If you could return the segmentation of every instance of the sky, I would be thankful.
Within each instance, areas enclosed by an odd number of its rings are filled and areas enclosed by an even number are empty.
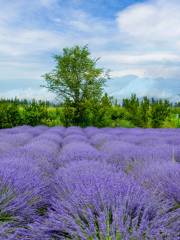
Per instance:
[[[180,101],[180,0],[174,0],[63,0],[0,0],[0,97],[11,98],[16,96],[20,98],[33,98],[47,100],[53,100],[55,96],[44,88],[39,86],[45,83],[42,74],[52,71],[55,65],[53,55],[57,54],[61,54],[64,47],[71,47],[75,45],[88,45],[93,58],[101,57],[97,66],[109,69],[111,78],[106,84],[105,91],[119,99],[130,96],[133,92],[139,97],[147,96],[151,97],[166,98],[172,101]]]

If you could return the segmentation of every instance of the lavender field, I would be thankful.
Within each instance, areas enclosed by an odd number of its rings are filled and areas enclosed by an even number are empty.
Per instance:
[[[162,240],[180,240],[180,129],[143,129],[105,128],[99,129],[92,127],[82,129],[78,127],[56,127],[50,128],[43,126],[32,127],[28,126],[23,126],[10,129],[4,129],[0,130],[0,226],[0,239],[14,240],[18,239],[51,240],[67,239],[82,240]]]

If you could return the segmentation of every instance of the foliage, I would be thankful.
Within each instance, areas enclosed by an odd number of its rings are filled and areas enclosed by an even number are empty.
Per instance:
[[[162,127],[164,123],[171,114],[171,108],[172,108],[170,104],[167,100],[159,100],[151,99],[151,100],[146,97],[145,97],[141,100],[138,99],[136,95],[133,94],[130,99],[124,99],[123,102],[123,107],[128,111],[129,115],[128,117],[127,115],[127,120],[131,121],[135,126],[146,128],[149,127],[155,128]]]
[[[158,100],[160,101],[156,101],[151,104],[151,125],[153,128],[157,128],[162,126],[164,120],[166,120],[166,119],[170,114],[171,110],[170,108],[170,104],[167,100],[163,101],[164,100]]]
[[[140,126],[145,128],[148,127],[149,123],[150,113],[150,100],[146,97],[144,97],[140,104],[139,115],[140,119],[139,123],[140,121]]]
[[[9,104],[5,103],[0,105],[0,128],[8,128],[20,125],[22,124],[22,120],[18,109],[18,105],[15,103],[13,103]]]
[[[93,99],[89,99],[84,102],[81,107],[83,111],[83,115],[81,121],[81,126],[84,127],[88,126],[107,127],[140,127],[147,128],[151,127],[174,128],[180,127],[180,112],[179,108],[171,105],[168,101],[160,100],[153,100],[146,97],[137,100],[135,95],[129,99],[124,99],[122,106],[115,101],[105,93],[98,102]],[[66,126],[72,126],[76,124],[74,117],[75,113],[75,108],[70,105],[72,104],[66,101],[62,104],[56,105],[40,101],[27,101],[23,100],[23,102],[17,99],[13,100],[0,100],[0,128],[5,128],[18,126],[23,124],[35,126],[35,125],[42,124],[49,126],[63,125]]]
[[[129,98],[123,99],[123,104],[122,104],[125,109],[126,109],[129,114],[128,118],[126,119],[132,122],[135,126],[139,126],[141,124],[140,113],[139,111],[141,110],[141,105],[139,100],[135,94],[133,94],[132,93],[131,98],[127,99]]]
[[[43,119],[46,119],[47,117],[47,107],[44,103],[40,103],[38,104],[33,100],[31,104],[25,105],[25,106],[23,110],[23,119],[25,124],[33,126],[39,125],[43,123]]]
[[[62,55],[56,55],[55,57],[56,65],[55,69],[51,72],[44,75],[46,83],[46,87],[51,91],[55,93],[60,99],[64,100],[65,107],[64,110],[64,115],[71,118],[71,122],[75,125],[79,125],[83,126],[87,124],[83,122],[87,117],[87,106],[89,107],[88,112],[92,107],[92,103],[100,104],[103,93],[103,87],[105,83],[108,78],[108,74],[101,68],[96,67],[98,59],[92,59],[89,51],[87,46],[82,47],[76,46],[72,48],[64,48]],[[69,120],[65,121],[65,125],[69,124]]]
[[[46,118],[42,120],[42,124],[52,127],[52,126],[63,125],[63,123],[61,119],[62,119],[63,114],[62,107],[58,107],[59,106],[55,107],[48,107],[47,109],[47,113]]]
[[[131,121],[124,119],[117,119],[117,120],[112,122],[112,127],[117,127],[130,128],[134,128],[135,126]]]

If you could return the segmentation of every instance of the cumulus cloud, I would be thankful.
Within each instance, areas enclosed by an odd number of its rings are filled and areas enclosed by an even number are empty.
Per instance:
[[[175,63],[180,62],[180,56],[177,54],[162,52],[157,52],[145,54],[134,54],[134,55],[129,53],[125,54],[121,53],[109,53],[111,52],[102,55],[103,61],[107,61],[106,60],[119,63],[120,64],[138,64],[157,63]]]
[[[133,75],[132,76],[136,75],[134,76],[139,76],[143,77],[145,75],[145,71],[144,73],[143,69],[139,69],[131,68],[128,69],[127,67],[126,70],[118,70],[110,71],[110,74],[111,78],[117,78],[127,76]]]
[[[125,97],[129,97],[133,93],[140,97],[147,96],[151,98],[151,97],[162,98],[166,98],[172,101],[176,101],[180,100],[178,95],[180,91],[180,87],[178,78],[177,80],[169,78],[162,78],[140,77],[132,75],[131,75],[129,76],[123,77],[115,79],[114,82],[111,83],[112,87],[107,89],[108,92],[113,95],[115,94],[119,99],[121,99]]]
[[[140,77],[144,76],[148,78],[151,77],[155,79],[160,77],[164,78],[175,79],[179,78],[180,74],[180,68],[178,67],[180,62],[180,28],[177,27],[180,26],[180,2],[177,0],[168,1],[164,0],[151,0],[141,3],[133,4],[121,11],[117,15],[116,21],[118,28],[116,34],[117,38],[117,42],[119,38],[119,45],[124,45],[124,49],[119,49],[121,50],[99,52],[99,54],[102,58],[102,62],[107,66],[112,69],[112,76],[118,77],[122,77],[125,72],[132,74],[136,75]],[[114,49],[118,49],[117,45]]]
[[[32,55],[36,54],[45,53],[50,51],[55,50],[60,46],[65,45],[66,39],[62,38],[56,31],[52,31],[36,29],[32,30],[33,29],[10,29],[12,30],[1,29],[0,33],[3,34],[0,36],[4,36],[0,39],[0,53],[4,55],[13,56],[26,56],[30,54]]]
[[[179,0],[173,0],[169,1],[165,0],[151,0],[153,1],[148,1],[144,3],[132,5],[122,12],[119,13],[117,19],[118,24],[121,31],[131,36],[133,41],[135,40],[141,42],[147,43],[147,45],[165,44],[165,45],[169,44],[173,44],[172,48],[174,48],[174,43],[177,48],[177,43],[179,43],[180,33],[180,28],[177,26],[180,26],[180,4]]]
[[[40,4],[41,4],[46,7],[51,7],[52,5],[56,5],[57,4],[57,0],[40,0]]]
[[[53,54],[59,53],[62,48],[77,44],[84,45],[88,43],[93,57],[101,57],[99,65],[111,70],[112,81],[108,88],[110,92],[114,91],[117,97],[135,91],[140,95],[151,92],[160,96],[177,94],[177,84],[180,74],[179,66],[180,62],[180,20],[180,4],[179,0],[149,0],[142,3],[134,4],[116,13],[114,18],[101,18],[92,10],[88,12],[84,9],[78,7],[81,1],[73,0],[68,1],[54,0],[34,0],[30,1],[22,0],[16,0],[12,1],[2,1],[0,11],[0,82],[5,92],[9,88],[9,96],[28,88],[32,94],[42,82],[41,75],[51,70],[54,65],[52,58]],[[173,87],[175,82],[176,89]],[[16,88],[15,92],[11,91]],[[113,90],[115,84],[115,91]]]
[[[134,4],[125,9],[117,14],[116,20],[118,28],[118,34],[122,36],[122,42],[126,42],[128,47],[123,51],[112,51],[106,54],[106,52],[102,53],[102,59],[107,64],[111,62],[114,71],[113,75],[119,78],[116,85],[122,81],[122,78],[126,72],[132,75],[136,75],[133,81],[127,79],[127,84],[117,91],[117,95],[122,96],[127,95],[134,92],[141,96],[143,95],[165,97],[173,99],[179,99],[178,94],[180,91],[179,82],[180,70],[179,66],[180,60],[180,27],[180,1],[176,0],[167,1],[165,0],[150,0],[142,3]]]
[[[0,91],[0,96],[1,98],[5,98],[12,99],[16,97],[20,99],[26,99],[30,100],[34,99],[38,100],[42,100],[47,101],[45,100],[54,101],[55,97],[55,95],[49,92],[45,89],[27,88],[23,89],[23,88],[21,89],[15,89],[7,91],[1,92]]]

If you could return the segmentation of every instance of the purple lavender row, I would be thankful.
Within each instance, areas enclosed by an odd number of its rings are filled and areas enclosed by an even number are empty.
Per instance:
[[[43,126],[33,128],[26,126],[0,131],[0,136],[4,136],[13,147],[2,152],[0,159],[1,163],[0,172],[1,181],[0,202],[0,219],[1,223],[0,232],[0,239],[45,239],[49,240],[64,239],[80,239],[131,240],[147,239],[160,240],[175,240],[180,239],[180,189],[179,185],[180,177],[180,131],[172,129],[135,129],[109,128],[99,129],[92,127],[82,129],[78,127],[65,128],[61,127],[48,128]],[[27,134],[23,142],[21,134]],[[14,143],[10,135],[18,139]]]

